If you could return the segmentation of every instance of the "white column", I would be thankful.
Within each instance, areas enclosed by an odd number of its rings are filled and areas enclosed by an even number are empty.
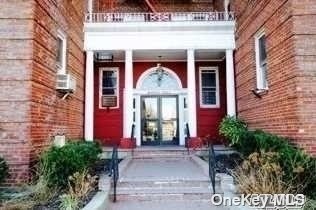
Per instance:
[[[132,50],[126,50],[125,53],[125,81],[124,98],[124,102],[123,123],[123,134],[124,138],[129,138],[131,134],[131,129],[133,121],[133,54]]]
[[[87,51],[86,54],[86,65],[85,86],[85,125],[84,123],[85,132],[84,136],[86,141],[93,141],[94,137],[94,109],[94,57],[93,59],[94,54],[93,51]]]
[[[178,101],[179,108],[178,106],[179,114],[179,126],[178,124],[179,128],[179,145],[183,146],[184,144],[185,146],[185,135],[184,130],[185,132],[184,114],[185,114],[184,109],[184,98],[182,94],[180,94],[179,97],[179,103]]]
[[[136,97],[136,111],[135,115],[136,121],[135,131],[136,137],[136,144],[137,146],[141,146],[141,97],[142,96],[138,95]]]
[[[196,82],[195,61],[195,55],[194,50],[190,49],[188,50],[187,51],[187,84],[188,94],[187,98],[188,112],[188,122],[190,131],[190,135],[193,137],[197,137],[197,129],[196,110]]]
[[[235,82],[234,66],[233,55],[233,50],[226,50],[226,86],[227,104],[227,115],[231,116],[235,116],[236,114],[236,109]]]

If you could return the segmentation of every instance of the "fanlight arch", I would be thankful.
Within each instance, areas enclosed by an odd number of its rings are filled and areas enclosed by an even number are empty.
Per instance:
[[[138,80],[136,87],[139,90],[178,90],[182,89],[182,84],[180,79],[176,73],[170,69],[165,67],[160,67],[164,70],[163,71],[162,75],[160,75],[156,72],[157,68],[158,67],[154,67],[147,70],[143,73],[142,74]]]

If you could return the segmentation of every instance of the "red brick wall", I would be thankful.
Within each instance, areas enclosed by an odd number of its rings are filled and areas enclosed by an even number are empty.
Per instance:
[[[10,165],[10,171],[11,175],[7,182],[11,183],[15,180],[19,182],[25,180],[28,176],[28,168],[30,156],[30,129],[31,121],[29,113],[30,109],[31,72],[32,66],[33,24],[32,22],[34,7],[33,1],[10,0],[12,1],[0,1],[0,91],[0,156],[3,156]]]
[[[67,138],[82,138],[83,134],[84,104],[84,75],[85,61],[83,51],[83,12],[82,10],[84,1],[59,1],[37,0],[35,9],[33,62],[32,81],[32,90],[31,117],[32,121],[31,132],[31,137],[34,154],[37,154],[44,147],[51,144],[53,137],[58,134],[65,134]],[[76,92],[66,99],[62,100],[63,94],[58,93],[55,89],[57,69],[56,65],[57,47],[57,30],[62,30],[67,36],[67,72],[71,74],[76,78],[77,84]]]
[[[316,4],[315,0],[292,0],[293,9],[292,13],[293,17],[293,28],[295,47],[295,55],[297,75],[296,82],[297,82],[296,91],[298,99],[298,108],[297,113],[300,123],[300,131],[297,135],[297,143],[316,156],[316,26],[315,22],[316,18]]]
[[[53,136],[59,133],[65,133],[68,138],[81,138],[83,133],[84,64],[83,43],[83,1],[76,0],[72,1],[32,0],[26,1],[16,0],[0,1],[0,71],[0,155],[3,155],[9,164],[11,177],[7,180],[7,184],[19,183],[25,181],[29,178],[30,166],[42,149],[51,144]],[[67,35],[67,70],[77,78],[77,92],[65,100],[61,100],[62,95],[55,90],[57,69],[56,64],[56,58],[57,52],[56,45],[57,29],[63,30]]]
[[[248,122],[251,128],[258,128],[287,137],[292,139],[306,150],[315,154],[315,135],[316,131],[315,126],[315,101],[312,96],[315,95],[315,74],[312,74],[313,64],[315,65],[315,32],[313,22],[310,20],[313,16],[307,14],[316,14],[314,5],[315,1],[284,0],[256,1],[252,1],[248,4],[241,0],[237,0],[232,4],[237,16],[236,47],[235,59],[236,75],[237,99],[238,112],[239,116]],[[256,88],[255,46],[254,41],[254,37],[257,31],[264,29],[267,41],[268,67],[268,74],[269,92],[260,99],[255,97],[250,90]]]

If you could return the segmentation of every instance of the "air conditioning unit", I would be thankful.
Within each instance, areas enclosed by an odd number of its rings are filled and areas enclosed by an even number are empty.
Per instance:
[[[62,92],[74,92],[76,89],[76,81],[74,77],[72,75],[68,74],[57,74],[57,82],[56,89]]]

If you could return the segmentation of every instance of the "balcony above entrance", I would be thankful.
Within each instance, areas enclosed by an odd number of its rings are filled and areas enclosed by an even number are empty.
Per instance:
[[[222,50],[235,48],[234,34],[235,26],[235,22],[234,13],[229,10],[229,0],[216,0],[208,1],[188,0],[156,1],[152,0],[136,1],[123,0],[117,1],[104,0],[94,1],[90,0],[88,11],[86,15],[84,27],[85,35],[85,50],[99,51],[102,50],[117,50],[128,49],[139,50],[162,49],[186,50],[187,49],[213,49]],[[150,9],[145,8],[134,10],[135,9],[125,10],[124,4],[128,9],[131,4],[140,5],[145,2],[149,3],[154,7]],[[101,6],[108,5],[108,7]]]
[[[146,22],[198,22],[205,21],[203,22],[224,21],[234,21],[234,16],[233,12],[174,12],[162,12],[160,13],[88,13],[85,18],[85,22],[98,23],[120,23],[139,22],[137,23]]]

